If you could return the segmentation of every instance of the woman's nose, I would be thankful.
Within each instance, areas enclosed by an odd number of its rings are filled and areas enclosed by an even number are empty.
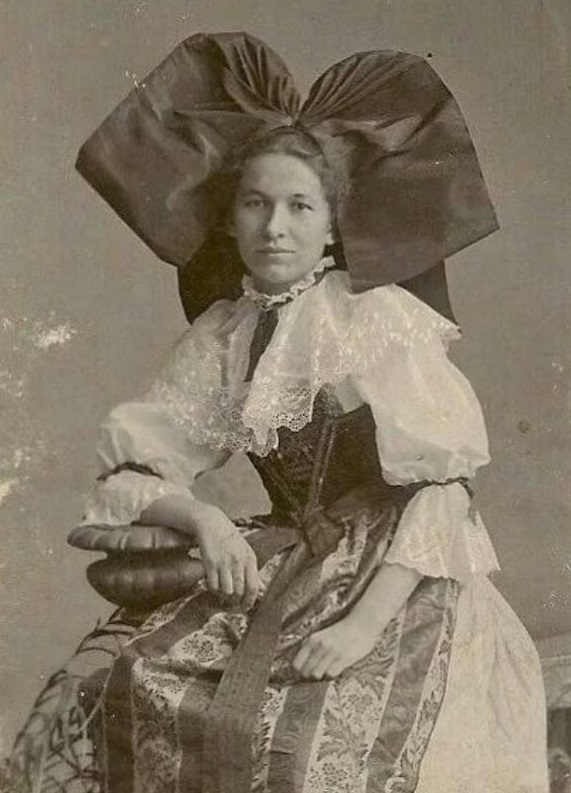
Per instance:
[[[286,228],[286,213],[283,208],[278,205],[270,208],[267,215],[263,231],[268,238],[273,238],[283,236]]]

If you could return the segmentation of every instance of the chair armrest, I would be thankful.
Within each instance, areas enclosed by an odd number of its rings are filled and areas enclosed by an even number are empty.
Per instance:
[[[202,564],[198,559],[189,558],[188,550],[196,546],[191,537],[168,527],[131,524],[118,526],[96,525],[80,526],[71,531],[67,542],[74,547],[84,550],[104,552],[107,557],[91,564],[87,569],[87,578],[92,587],[104,598],[110,602],[134,612],[148,612],[165,603],[173,601],[188,593],[204,575]]]
[[[68,543],[74,547],[85,550],[102,551],[106,553],[125,552],[133,553],[169,550],[177,548],[183,548],[187,549],[195,546],[193,539],[188,535],[174,529],[163,526],[151,526],[134,524],[116,526],[102,525],[82,525],[72,530],[68,536]]]

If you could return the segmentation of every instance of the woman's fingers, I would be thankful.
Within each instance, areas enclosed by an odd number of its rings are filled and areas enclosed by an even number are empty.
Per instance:
[[[313,680],[321,680],[324,678],[325,674],[332,662],[330,655],[326,652],[325,654],[317,656],[312,664],[302,670],[302,675]]]
[[[327,648],[321,645],[311,637],[302,645],[302,647],[293,662],[294,669],[304,678],[317,679],[321,679],[319,676],[327,666],[329,653]]]
[[[300,675],[305,663],[309,659],[312,652],[312,648],[309,642],[306,640],[302,645],[295,658],[292,665],[296,672],[300,673]]]
[[[241,558],[233,556],[224,558],[216,562],[204,562],[205,571],[209,590],[225,597],[230,597],[238,603],[245,609],[249,609],[255,602],[259,588],[259,577],[256,559],[253,553]]]
[[[293,667],[303,678],[312,680],[333,679],[337,677],[346,669],[366,654],[366,652],[355,653],[355,648],[348,640],[348,636],[341,630],[342,622],[309,636],[302,645],[293,662]]]
[[[242,600],[242,606],[245,611],[248,611],[254,604],[258,594],[260,583],[257,561],[255,556],[252,552],[247,559],[245,569],[245,579],[244,596]]]
[[[202,559],[206,575],[208,589],[213,593],[217,593],[219,589],[219,576],[218,569],[215,563],[212,560]]]
[[[225,525],[220,527],[213,525],[210,532],[205,529],[200,533],[199,542],[208,588],[212,592],[231,599],[233,603],[247,609],[251,608],[256,599],[259,588],[259,578],[256,557],[251,548],[235,527],[230,524],[231,530]]]
[[[233,570],[230,565],[228,563],[220,565],[218,573],[219,573],[220,592],[225,596],[230,596],[234,594],[234,585]]]
[[[245,583],[245,561],[241,559],[234,559],[231,563],[231,570],[233,589],[232,595],[234,600],[240,603],[244,595]]]
[[[300,675],[304,678],[313,680],[334,679],[340,675],[349,664],[332,651],[324,651],[320,653],[316,650],[308,658],[299,671]]]

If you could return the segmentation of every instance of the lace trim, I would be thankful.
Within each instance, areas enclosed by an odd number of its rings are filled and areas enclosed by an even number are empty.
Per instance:
[[[458,328],[399,287],[388,286],[360,295],[350,294],[344,273],[336,271],[328,274],[315,286],[285,306],[271,342],[259,361],[251,383],[245,382],[250,344],[260,309],[248,299],[235,303],[221,302],[197,321],[174,354],[171,365],[160,380],[156,381],[147,398],[166,407],[172,418],[195,444],[228,451],[247,451],[263,456],[278,447],[278,430],[281,426],[297,432],[311,421],[315,396],[325,384],[337,384],[353,374],[381,377],[378,366],[385,357],[401,356],[406,349],[421,344],[427,344],[427,355],[436,354],[450,340],[459,336]]]
[[[303,278],[293,284],[288,290],[275,294],[269,294],[261,292],[255,287],[253,279],[250,275],[245,275],[242,280],[243,295],[249,299],[256,305],[263,310],[286,304],[316,284],[319,276],[327,270],[335,267],[336,263],[333,257],[324,257],[314,269]]]

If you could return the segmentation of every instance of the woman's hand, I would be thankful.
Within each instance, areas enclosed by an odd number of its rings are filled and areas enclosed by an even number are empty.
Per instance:
[[[362,659],[372,651],[379,635],[379,626],[350,613],[347,617],[329,627],[314,633],[306,639],[293,662],[293,667],[303,678],[311,680],[333,679],[337,677],[346,669]]]
[[[230,599],[244,610],[249,610],[256,600],[260,583],[255,553],[236,527],[220,509],[209,506],[193,529],[200,551],[209,590],[214,593]]]
[[[256,599],[259,587],[259,578],[255,554],[238,530],[222,510],[212,505],[199,501],[191,496],[169,495],[156,500],[140,515],[140,522],[144,525],[165,525],[176,529],[193,537],[199,547],[209,590],[214,593],[230,598],[245,610],[250,609]]]
[[[363,595],[346,617],[333,625],[313,634],[304,642],[293,663],[294,668],[304,678],[313,680],[330,679],[337,677],[343,670],[359,661],[371,652],[378,638],[389,623],[399,612],[418,585],[423,577],[418,571],[396,564],[383,562],[372,579]]]

